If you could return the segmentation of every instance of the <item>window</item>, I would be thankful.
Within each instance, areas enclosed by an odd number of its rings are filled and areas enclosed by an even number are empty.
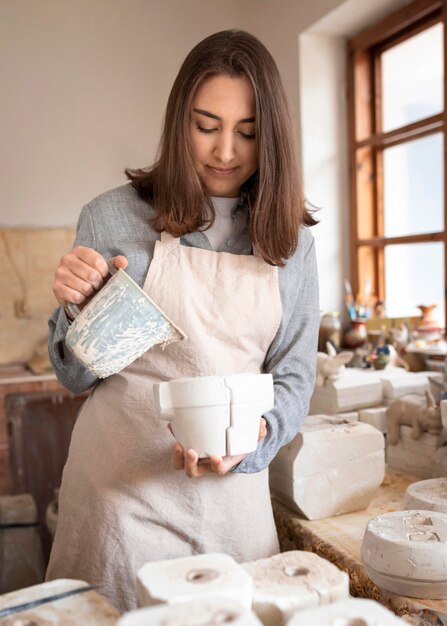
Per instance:
[[[445,10],[442,0],[417,0],[348,42],[348,92],[351,199],[351,281],[356,293],[369,281],[376,296],[385,301],[388,317],[418,316],[417,304],[437,304],[437,319],[444,321],[446,313],[446,182],[444,38]]]

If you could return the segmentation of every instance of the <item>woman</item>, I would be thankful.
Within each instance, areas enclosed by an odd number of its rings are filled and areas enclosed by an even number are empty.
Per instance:
[[[158,161],[148,170],[126,171],[132,183],[96,197],[80,214],[75,248],[63,257],[56,272],[54,292],[60,305],[50,320],[50,354],[60,381],[76,393],[94,386],[77,420],[61,487],[59,521],[47,577],[81,578],[97,586],[121,611],[135,606],[135,574],[143,562],[210,552],[227,552],[240,562],[266,557],[279,551],[269,495],[267,467],[277,451],[295,435],[306,412],[314,382],[319,309],[314,243],[307,225],[315,223],[304,206],[287,103],[277,68],[269,52],[258,40],[244,31],[225,31],[210,36],[196,46],[184,61],[169,97]],[[258,450],[244,457],[213,457],[200,465],[195,450],[183,451],[154,412],[152,383],[179,377],[264,371],[274,374],[275,408],[262,417]],[[124,370],[98,383],[63,346],[69,322],[65,308],[68,300],[83,306],[108,276],[105,259],[112,257],[116,267],[127,267],[129,273],[187,335],[188,340],[152,349]]]

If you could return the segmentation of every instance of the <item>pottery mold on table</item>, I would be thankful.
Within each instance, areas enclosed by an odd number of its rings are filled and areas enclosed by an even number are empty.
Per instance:
[[[122,370],[156,344],[166,344],[186,338],[182,330],[175,325],[157,305],[123,270],[119,269],[74,319],[67,332],[65,343],[81,363],[99,378],[104,378]]]
[[[437,471],[438,451],[442,450],[442,446],[444,441],[443,434],[435,435],[425,432],[416,441],[412,436],[412,427],[403,425],[405,426],[400,426],[400,437],[397,444],[391,445],[387,440],[386,451],[386,457],[387,465],[392,468],[402,472],[422,479],[426,479],[434,477]]]
[[[236,626],[262,626],[262,624],[252,612],[237,602],[228,599],[214,598],[198,600],[171,605],[166,605],[139,609],[128,613],[119,620],[116,626],[217,626],[221,625]]]
[[[305,418],[301,432],[287,445],[282,448],[270,466],[270,487],[274,496],[309,519],[319,519],[351,512],[367,507],[383,479],[385,471],[384,446],[384,435],[370,425],[359,422],[348,422],[338,419],[337,416],[313,415]]]
[[[403,626],[407,623],[400,619],[393,613],[378,603],[372,600],[360,599],[349,599],[316,609],[308,610],[296,614],[287,624],[287,626]]]
[[[332,381],[326,381],[323,386],[316,386],[310,401],[310,414],[324,413],[335,414],[348,411],[356,410],[381,404],[383,395],[381,382],[378,378],[371,376],[362,370],[351,368],[347,368],[342,374],[338,380]]]
[[[199,599],[212,598],[220,598],[234,600],[248,609],[252,606],[253,584],[252,580],[243,567],[235,562],[229,555],[215,553],[147,563],[137,572],[137,597],[139,606],[153,606],[159,604],[175,604]]]
[[[435,478],[416,482],[412,484],[407,488],[404,499],[403,509],[412,509],[431,510],[447,514],[447,478]]]
[[[362,544],[361,555],[367,574],[377,586],[397,594],[418,598],[447,599],[447,515],[433,511],[415,510],[407,510],[383,514],[373,518],[368,522]]]
[[[338,569],[335,565],[313,553],[301,551],[290,551],[268,558],[242,564],[254,581],[253,603],[253,609],[265,626],[284,626],[289,618],[297,611],[319,606],[345,599],[349,597],[349,578],[347,574]]]
[[[387,431],[387,407],[383,406],[373,407],[359,410],[359,421],[365,423],[369,424],[385,434]]]
[[[224,456],[248,453],[256,449],[258,441],[260,419],[264,413],[273,408],[274,400],[273,377],[269,374],[239,374],[241,375],[212,376],[178,379],[156,384],[153,388],[156,408],[160,418],[170,422],[175,437],[185,449],[191,448],[197,451],[200,457],[208,457],[212,455]]]

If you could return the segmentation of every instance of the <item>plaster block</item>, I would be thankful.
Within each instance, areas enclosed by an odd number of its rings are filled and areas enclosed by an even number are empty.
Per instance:
[[[116,626],[209,626],[223,624],[228,624],[232,626],[263,626],[255,614],[235,601],[228,599],[211,598],[175,604],[144,608],[129,612],[118,621]]]
[[[270,484],[273,495],[293,508],[309,519],[318,519],[362,509],[368,505],[384,476],[385,466],[383,434],[372,426],[358,422],[349,422],[337,418],[337,416],[318,415],[307,417],[304,421],[302,432],[298,434],[292,442],[282,448],[270,466]]]
[[[400,441],[395,445],[391,445],[387,440],[386,453],[386,460],[388,465],[393,468],[417,477],[424,478],[431,478],[435,475],[436,463],[436,452],[443,442],[443,435],[432,435],[428,433],[423,433],[420,439],[416,440],[411,437],[411,427],[407,426],[401,426],[400,431]]]
[[[447,515],[433,511],[407,510],[388,513],[373,518],[368,522],[362,544],[361,555],[368,575],[376,585],[397,594],[420,598],[443,599],[447,598]]]
[[[370,425],[376,428],[380,431],[385,434],[387,431],[387,408],[388,407],[384,406],[370,408],[364,409],[359,410],[359,421]]]
[[[311,552],[297,551],[290,551],[269,558],[243,564],[246,570],[252,578],[254,583],[253,606],[254,611],[265,626],[284,626],[289,618],[297,611],[322,605],[349,597],[349,578],[347,574],[328,561]]]
[[[382,399],[382,386],[380,380],[374,377],[369,376],[367,372],[348,367],[343,373],[338,380],[332,382],[327,379],[323,386],[316,386],[313,393],[310,403],[310,413],[324,413],[334,414],[357,410],[366,407],[375,406],[381,403]]]
[[[416,482],[410,485],[407,489],[405,494],[403,507],[406,509],[412,509],[431,510],[447,514],[447,479],[443,478],[435,478]]]
[[[406,623],[393,613],[380,604],[372,600],[352,598],[320,608],[301,612],[296,614],[287,624],[287,626],[387,626],[402,626]]]
[[[196,556],[147,563],[137,572],[137,598],[139,606],[153,606],[159,604],[174,604],[208,598],[219,598],[228,599],[238,602],[248,609],[252,606],[253,582],[243,567],[235,562],[228,554],[205,554]]]
[[[434,470],[433,477],[447,477],[447,445],[444,445],[436,450],[434,464]]]
[[[0,622],[5,626],[40,624],[45,625],[64,626],[70,624],[86,624],[93,626],[114,626],[120,613],[89,585],[84,581],[61,579],[29,587],[0,596]],[[28,609],[22,607],[30,603],[38,603]]]

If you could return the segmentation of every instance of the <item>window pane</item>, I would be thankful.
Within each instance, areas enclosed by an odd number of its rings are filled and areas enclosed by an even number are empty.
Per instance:
[[[387,132],[393,129],[442,112],[443,108],[443,27],[441,22],[391,48],[382,54],[382,81],[383,131]]]
[[[437,304],[436,317],[442,324],[445,318],[444,303],[444,257],[443,244],[439,242],[429,243],[390,245],[385,247],[385,266],[386,310],[389,317],[419,316],[420,312],[416,305],[426,305]]]
[[[384,199],[384,235],[387,237],[420,234],[424,233],[442,231],[444,227],[443,188],[444,184],[443,167],[443,137],[441,132],[385,149],[383,155]]]

